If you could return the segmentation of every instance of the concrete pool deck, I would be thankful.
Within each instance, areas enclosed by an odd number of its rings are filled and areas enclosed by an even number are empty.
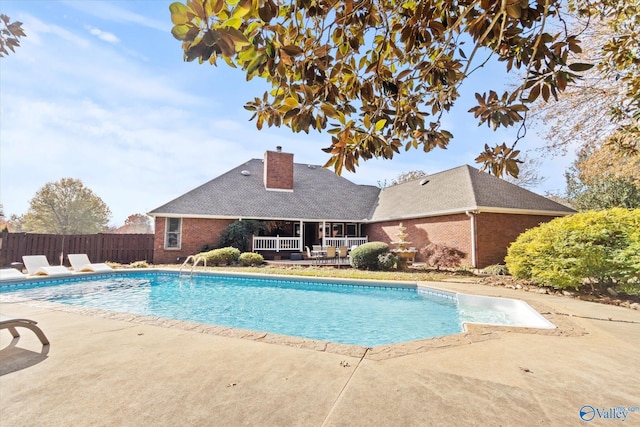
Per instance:
[[[103,317],[25,303],[0,303],[0,311],[4,316],[34,318],[52,343],[43,349],[35,335],[26,329],[16,341],[5,331],[0,334],[0,418],[2,426],[60,425],[187,426],[225,426],[248,425],[273,426],[536,425],[580,425],[580,410],[585,404],[601,410],[620,407],[640,407],[640,311],[586,302],[573,299],[477,285],[438,282],[425,284],[443,290],[524,299],[561,328],[551,333],[484,327],[444,340],[428,340],[372,349],[363,355],[338,348],[286,345],[211,333],[171,322],[151,323]],[[640,412],[628,412],[625,425],[640,425]],[[592,425],[610,425],[621,420],[603,419],[596,413]]]

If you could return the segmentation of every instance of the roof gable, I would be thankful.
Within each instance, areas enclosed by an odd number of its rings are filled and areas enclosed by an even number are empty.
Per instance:
[[[572,209],[518,186],[478,170],[468,165],[465,165],[419,179],[386,188],[381,192],[378,205],[371,219],[376,221],[429,216],[470,211],[481,211],[533,213],[554,213],[558,214],[575,212]]]
[[[293,191],[267,191],[263,180],[264,168],[262,159],[252,159],[150,212],[150,215],[189,217],[281,219],[319,221],[381,221],[441,215],[468,211],[558,215],[573,213],[572,209],[525,189],[466,165],[455,168],[381,190],[374,186],[358,185],[320,166],[294,163],[294,180]]]
[[[377,187],[358,185],[320,166],[294,163],[294,191],[283,192],[266,190],[264,184],[264,168],[262,159],[253,159],[150,212],[151,215],[218,217],[235,218],[292,219],[360,221],[368,217],[380,191]]]

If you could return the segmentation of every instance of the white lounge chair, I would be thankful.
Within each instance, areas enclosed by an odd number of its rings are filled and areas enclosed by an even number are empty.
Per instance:
[[[0,281],[7,280],[23,279],[27,277],[26,275],[16,269],[12,268],[7,268],[5,269],[0,269]]]
[[[3,316],[0,319],[0,329],[8,329],[14,338],[20,337],[19,333],[17,332],[16,327],[23,327],[32,330],[36,335],[39,339],[43,345],[49,345],[49,342],[42,330],[37,326],[37,322],[29,319],[21,319],[7,318]]]
[[[26,255],[22,257],[24,265],[30,275],[60,276],[66,276],[73,274],[70,270],[63,266],[51,266],[45,255]]]
[[[104,263],[91,263],[87,254],[69,254],[68,259],[74,271],[79,272],[104,272],[114,270],[110,266]]]

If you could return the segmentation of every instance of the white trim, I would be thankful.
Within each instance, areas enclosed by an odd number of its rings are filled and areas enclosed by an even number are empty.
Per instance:
[[[180,250],[182,241],[182,218],[170,217],[165,217],[164,238],[164,242],[163,249],[168,250]],[[170,232],[172,233],[176,233],[178,238],[177,246],[168,246],[167,238],[169,233],[168,228],[168,223],[170,219],[178,219],[180,220],[179,224],[179,228],[177,232]]]
[[[178,214],[146,213],[153,218],[158,217],[212,219],[231,219],[235,220],[240,219],[273,220],[315,222],[319,223],[324,222],[349,222],[363,224],[375,223],[432,217],[457,214],[464,214],[468,211],[475,211],[478,213],[496,213],[526,215],[555,216],[566,216],[574,214],[574,212],[525,209],[505,208],[500,208],[480,206],[470,206],[465,208],[437,211],[426,214],[417,214],[371,219],[335,219],[327,218],[323,219],[305,218],[275,217],[269,217],[246,215],[241,217],[237,215],[231,216],[201,215],[203,214]]]
[[[382,218],[378,218],[362,221],[365,223],[375,223],[393,221],[415,219],[448,215],[465,214],[469,211],[473,211],[476,213],[499,213],[506,214],[529,215],[552,216],[566,216],[574,214],[574,212],[539,210],[526,209],[504,208],[487,207],[479,206],[468,206],[470,207],[457,209],[437,211],[426,214],[416,214]]]
[[[166,217],[177,218],[185,218],[208,219],[220,219],[243,220],[247,220],[251,219],[258,220],[283,221],[302,221],[306,223],[312,222],[319,223],[324,221],[329,222],[340,222],[363,223],[369,222],[365,219],[332,219],[328,218],[324,219],[295,218],[287,217],[276,217],[254,216],[249,215],[241,216],[236,215],[230,216],[220,216],[196,214],[171,214],[155,213],[153,214],[146,214],[154,218],[157,217],[168,218]]]
[[[266,191],[283,192],[294,192],[294,190],[293,189],[289,189],[273,188],[264,186]]]

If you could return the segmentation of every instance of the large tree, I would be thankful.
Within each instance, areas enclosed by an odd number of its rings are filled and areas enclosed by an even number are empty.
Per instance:
[[[523,123],[528,105],[540,97],[546,100],[553,98],[592,65],[573,59],[581,51],[579,35],[565,25],[556,30],[549,23],[563,24],[568,3],[558,0],[441,0],[399,2],[392,0],[187,0],[186,4],[175,2],[170,7],[174,37],[182,41],[185,60],[217,64],[219,59],[245,72],[247,79],[263,78],[273,89],[248,102],[245,108],[252,111],[257,127],[286,125],[295,132],[328,129],[332,144],[324,150],[331,155],[325,166],[354,171],[360,160],[374,157],[391,158],[402,149],[421,148],[427,152],[437,147],[445,149],[454,135],[442,126],[441,118],[454,106],[461,85],[469,76],[493,57],[504,62],[507,71],[518,70],[522,77],[518,86],[509,92],[499,93],[492,90],[476,94],[478,105],[470,110],[478,120],[494,129]],[[569,5],[585,16],[614,16],[621,26],[638,15],[638,0],[570,0]],[[512,144],[487,145],[476,160],[497,175],[518,173],[516,141]],[[629,40],[615,40],[606,45],[608,65],[617,69],[635,66],[624,59]],[[632,77],[626,97],[633,98],[635,81]]]
[[[530,157],[527,153],[520,157],[521,162],[519,166],[519,172],[517,178],[510,175],[505,176],[502,178],[509,182],[524,188],[532,190],[539,186],[546,181],[546,177],[541,176],[539,171],[543,161],[539,158]]]
[[[571,206],[581,211],[597,209],[607,209],[615,207],[632,208],[640,208],[640,182],[638,178],[640,166],[640,156],[638,156],[635,173],[626,174],[615,171],[606,163],[606,156],[599,152],[593,153],[587,149],[583,149],[578,153],[578,157],[573,164],[565,174],[567,184],[566,193],[566,199]],[[594,160],[600,164],[599,172]]]
[[[127,217],[124,222],[123,226],[115,229],[114,232],[120,234],[134,234],[138,233],[143,234],[148,234],[153,232],[153,230],[149,216],[142,214],[132,214]]]
[[[106,229],[111,213],[107,205],[78,179],[64,178],[59,181],[48,183],[38,191],[30,202],[29,211],[22,217],[21,229],[27,232],[61,234],[91,234],[100,232]]]
[[[581,33],[584,49],[576,54],[578,61],[600,64],[585,72],[583,78],[567,82],[565,92],[560,99],[547,102],[540,100],[534,106],[530,115],[545,126],[546,152],[563,153],[570,147],[597,154],[598,159],[593,164],[600,164],[600,174],[605,163],[612,172],[623,170],[633,172],[634,164],[640,161],[637,155],[640,150],[639,112],[640,98],[640,39],[637,35],[637,28],[640,24],[640,19],[637,13],[620,23],[616,16],[605,19],[587,20],[578,16],[571,23],[573,30]],[[624,60],[609,53],[610,44],[623,43],[626,49]],[[633,2],[629,2],[629,8],[638,12],[637,0],[634,10]],[[629,22],[635,22],[633,28],[629,27]],[[631,31],[635,37],[629,40]]]

